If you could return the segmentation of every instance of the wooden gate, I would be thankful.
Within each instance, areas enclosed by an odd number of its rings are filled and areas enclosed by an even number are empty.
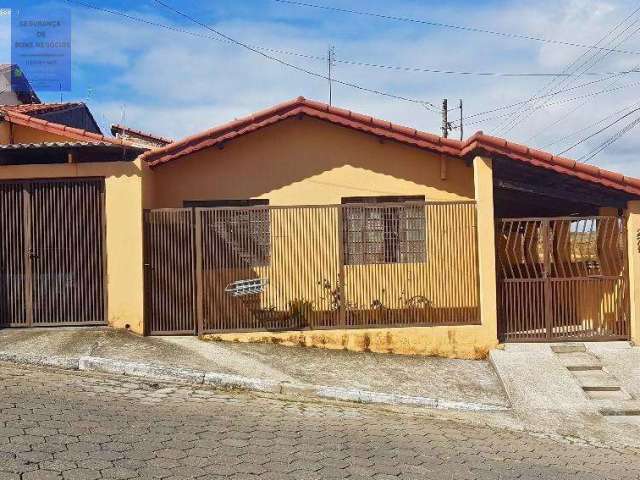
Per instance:
[[[49,326],[106,324],[105,264],[104,183],[103,179],[65,180],[22,181],[0,182],[0,326]]]
[[[617,340],[629,338],[629,315],[628,276],[625,220],[621,217],[596,216],[592,217],[574,217],[503,219],[497,222],[497,251],[499,303],[499,332],[503,341]]]

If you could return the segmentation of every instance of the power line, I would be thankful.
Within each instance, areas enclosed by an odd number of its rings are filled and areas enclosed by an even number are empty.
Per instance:
[[[495,77],[518,78],[539,77],[537,78],[554,77],[570,77],[572,74],[553,72],[509,72],[463,71],[439,69],[430,67],[413,67],[392,65],[388,65],[349,60],[336,60],[335,61],[342,64],[358,66],[381,69],[402,71],[416,73],[430,73],[465,76],[478,76]],[[634,69],[629,71],[613,72],[590,72],[586,75],[593,76],[598,76],[613,75],[621,73],[633,73]],[[316,57],[309,55],[305,58],[311,58],[319,60],[326,60],[326,57]]]
[[[638,107],[629,112],[590,135],[580,140],[564,150],[558,153],[558,155],[562,155],[572,150],[583,143],[596,136],[613,126],[634,113],[640,110],[640,107]]]
[[[517,78],[527,78],[564,77],[572,75],[561,72],[510,72],[476,71],[456,70],[431,67],[393,65],[334,58],[333,61],[340,64],[370,68],[413,73],[428,73],[448,75]],[[136,22],[199,38],[209,39],[228,44],[233,43],[210,34],[204,34],[131,15],[123,12],[102,7],[78,0],[66,0],[67,2],[113,15],[120,16]],[[289,50],[250,45],[254,49],[262,51],[308,59],[323,62],[328,62],[328,56],[308,54]],[[626,70],[617,72],[587,72],[588,76],[604,76],[622,73],[638,73]]]
[[[604,53],[598,50],[588,56],[593,49],[584,52],[580,55],[564,69],[564,72],[570,72],[572,78],[577,74],[576,78],[580,78],[596,64],[605,59],[611,52]],[[536,99],[532,105],[518,109],[513,118],[509,118],[496,128],[506,133],[509,132],[524,120],[534,114],[537,110],[533,108],[538,103]],[[638,7],[620,21],[594,44],[598,46],[621,27],[629,20],[633,18],[640,9],[640,7]],[[634,25],[638,23],[638,18],[629,24],[613,38],[607,41],[604,46],[609,47],[616,40]],[[536,97],[538,94],[548,92],[559,79],[554,77],[543,89],[539,89],[532,97]],[[613,46],[617,48],[637,32],[636,30]],[[559,86],[565,85],[569,78],[565,78],[560,81]],[[587,57],[582,63],[571,70],[583,57]]]
[[[498,107],[466,116],[467,119],[482,116],[500,111],[505,110],[525,104],[535,100],[547,98],[578,89],[604,81],[624,75],[627,73],[620,73],[601,79],[581,84],[565,89],[534,97]],[[498,118],[503,118],[513,114],[512,113],[508,113]],[[639,71],[637,70],[631,70],[629,73]],[[491,118],[497,118],[496,116]]]
[[[597,121],[554,140],[552,142],[545,144],[540,147],[542,150],[546,150],[553,146],[557,144],[561,144],[567,140],[579,134],[588,130],[605,122],[611,118],[622,113],[627,110],[628,110],[638,104],[634,103],[629,105],[628,105],[623,108],[609,114]],[[588,100],[578,106],[584,106],[588,101]]]
[[[595,149],[579,158],[578,160],[586,163],[603,151],[616,142],[623,136],[630,131],[636,126],[640,123],[640,116],[639,116],[609,138]]]
[[[413,23],[477,33],[483,33],[503,37],[530,40],[544,43],[568,46],[627,54],[639,55],[640,51],[612,49],[579,43],[545,38],[522,34],[503,32],[482,28],[464,26],[439,22],[428,20],[397,16],[336,7],[318,4],[314,4],[290,0],[273,0],[276,2],[301,7],[306,7],[351,14],[356,15],[372,17],[395,21]]]
[[[548,106],[564,104],[574,101],[601,95],[640,85],[640,81],[634,82],[613,88],[602,90],[595,92],[554,102],[541,106],[535,108],[539,110]],[[472,122],[466,122],[465,126],[473,125],[497,119],[504,118],[510,115],[510,113],[503,114],[491,117],[479,119]],[[459,126],[453,126],[452,129],[457,129]]]
[[[304,68],[268,54],[250,45],[235,39],[227,35],[168,5],[158,0],[153,0],[164,7],[176,13],[213,32],[217,35],[231,43],[246,49],[263,57],[287,67],[317,78],[323,79],[328,81],[329,77],[314,71]],[[438,109],[433,103],[428,101],[390,93],[380,90],[368,88],[357,84],[332,77],[331,82],[358,90],[411,103],[422,105],[428,110],[439,113]],[[74,3],[98,10],[113,14],[122,15],[133,20],[138,20],[137,18],[111,10],[106,9],[75,0],[65,0],[69,3]],[[158,24],[154,22],[149,22],[142,20],[146,23],[157,26],[162,27],[162,24]]]

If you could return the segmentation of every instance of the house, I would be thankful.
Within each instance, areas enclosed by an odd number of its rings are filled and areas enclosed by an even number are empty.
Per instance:
[[[16,105],[28,103],[40,103],[40,100],[28,80],[17,66],[12,64],[0,64],[0,105]]]
[[[2,112],[0,156],[1,161],[0,222],[10,223],[15,251],[26,251],[19,263],[3,260],[0,317],[15,325],[15,312],[30,312],[31,326],[46,313],[51,320],[51,299],[41,292],[43,280],[64,293],[60,311],[73,313],[78,323],[101,318],[111,326],[148,334],[197,334],[216,340],[259,341],[336,348],[477,358],[502,341],[549,341],[615,339],[640,340],[640,312],[638,303],[640,264],[636,235],[640,228],[640,181],[479,133],[464,141],[443,138],[303,98],[299,98],[175,142],[125,127],[113,126],[116,139],[38,119],[5,107]],[[63,193],[16,192],[23,181],[38,178],[38,186],[53,179],[94,184],[105,200],[91,203]],[[25,238],[38,242],[34,233],[44,235],[45,252],[63,240],[93,267],[83,272],[71,254],[50,261],[51,267],[40,267],[42,251],[23,244]],[[43,203],[43,213],[62,202],[59,215],[36,215],[26,227],[20,224],[24,208],[17,197]],[[93,227],[71,221],[88,208]],[[81,227],[92,233],[87,241],[77,233]],[[13,272],[31,271],[27,282]],[[74,182],[77,190],[92,188]],[[61,268],[64,259],[75,268]]]
[[[103,135],[84,104],[49,104],[37,102],[0,106],[0,263],[0,326],[23,327],[69,325],[111,325],[124,328],[129,320],[134,322],[142,316],[136,307],[141,303],[142,291],[129,290],[128,281],[142,281],[141,266],[128,261],[128,254],[137,247],[141,257],[142,247],[139,241],[141,224],[141,169],[136,159],[146,149]]]

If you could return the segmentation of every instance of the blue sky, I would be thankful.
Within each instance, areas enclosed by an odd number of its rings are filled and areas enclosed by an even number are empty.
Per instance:
[[[573,68],[586,63],[571,79],[555,79],[462,76],[366,67],[337,63],[334,77],[369,88],[439,104],[446,96],[452,107],[462,97],[467,116],[528,99],[537,91],[550,92],[574,87],[578,88],[537,102],[538,110],[519,107],[467,119],[466,136],[480,129],[557,153],[607,124],[607,116],[635,104],[640,83],[640,73],[630,73],[610,78],[582,73],[621,72],[640,65],[640,55],[588,51],[584,49],[413,24],[291,6],[271,0],[230,1],[163,0],[246,44],[322,57],[330,44],[335,46],[337,59],[414,68],[431,68],[464,71],[523,72],[561,72],[577,60]],[[120,121],[134,127],[178,138],[300,95],[324,101],[328,98],[327,81],[297,72],[243,49],[216,40],[169,31],[86,8],[66,1],[29,1],[29,5],[71,9],[73,42],[72,91],[63,93],[63,101],[86,100],[103,128]],[[597,0],[481,2],[369,1],[323,0],[319,3],[346,8],[531,35],[592,45],[609,33],[603,44],[640,52],[640,12],[615,31],[611,29],[637,7],[628,1]],[[333,104],[435,133],[440,131],[440,115],[416,103],[395,100],[336,84]],[[149,0],[80,0],[98,6],[207,36],[213,34]],[[596,164],[640,177],[640,162],[636,157],[638,132],[633,130],[591,161]],[[575,157],[586,155],[633,119],[633,115],[566,154]],[[325,75],[326,62],[277,53],[273,56]],[[8,61],[10,36],[8,18],[0,16],[0,62]],[[42,93],[41,98],[58,102],[60,94]],[[502,113],[519,113],[516,117],[493,118]],[[584,88],[579,85],[596,80],[601,80]],[[519,119],[516,125],[509,124],[509,118]]]

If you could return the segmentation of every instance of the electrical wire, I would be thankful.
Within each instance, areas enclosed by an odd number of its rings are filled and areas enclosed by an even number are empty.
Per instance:
[[[640,51],[612,49],[574,42],[551,39],[529,35],[503,32],[482,28],[465,26],[445,23],[428,20],[397,16],[330,6],[296,1],[292,0],[274,0],[275,2],[300,7],[306,7],[355,15],[372,17],[395,21],[413,23],[476,33],[483,33],[503,37],[530,40],[544,43],[613,52],[618,53],[638,55]]]
[[[498,107],[488,110],[471,114],[466,116],[464,120],[476,117],[482,116],[504,110],[528,103],[532,100],[547,98],[555,96],[601,82],[627,74],[625,73],[620,73],[601,79],[580,84],[566,89],[560,90],[536,97],[534,97]],[[457,128],[456,121],[452,122],[454,128]],[[512,113],[501,116],[500,118],[504,118]],[[631,70],[629,73],[639,71],[637,70]],[[551,104],[555,105],[556,103]]]
[[[609,138],[595,149],[579,158],[578,161],[582,161],[583,163],[587,163],[596,156],[616,142],[634,128],[640,123],[640,116],[639,116]]]
[[[604,60],[611,52],[603,53],[600,49],[591,54],[591,49],[579,56],[565,68],[564,72],[570,72],[572,77],[576,80],[582,76],[597,64]],[[537,106],[538,101],[534,100],[531,104],[519,109],[514,114],[513,118],[508,118],[496,128],[505,134],[509,132],[518,125],[535,113],[538,109],[532,108]],[[640,21],[637,17],[634,21],[627,25],[612,38],[605,43],[604,46],[617,48],[630,38],[637,33],[640,28],[635,30],[617,43],[613,45],[621,36]],[[596,46],[598,46],[637,14],[640,9],[640,5],[618,23],[596,42]],[[549,90],[555,85],[559,78],[554,78],[541,90],[537,91],[534,97]],[[560,81],[559,86],[566,84],[572,78],[564,78]],[[582,58],[586,59],[579,65],[573,68]]]
[[[547,108],[547,106],[558,105],[569,103],[574,101],[597,96],[640,85],[640,81],[634,82],[617,87],[598,91],[583,95],[553,102],[547,105],[537,107],[537,109]],[[510,113],[503,114],[491,117],[479,119],[472,122],[465,122],[464,126],[473,125],[496,119],[504,118],[510,115]],[[460,128],[456,126],[452,128],[454,129]]]
[[[563,143],[569,139],[584,132],[605,122],[611,118],[624,112],[634,107],[639,104],[635,103],[628,105],[623,108],[609,114],[602,118],[597,121],[554,140],[551,142],[545,144],[540,147],[543,150],[547,150],[551,147],[555,145]],[[584,106],[588,101],[586,102],[582,103],[578,106]]]
[[[453,70],[434,67],[408,66],[391,65],[353,60],[333,58],[336,63],[347,65],[404,72],[419,73],[429,73],[449,75],[490,77],[521,78],[528,78],[561,77],[570,76],[570,74],[559,72],[506,72]],[[204,34],[131,15],[117,10],[113,10],[78,0],[66,0],[67,2],[106,13],[123,17],[133,21],[199,38],[210,39],[228,44],[232,43],[216,36],[208,34]],[[329,60],[326,56],[309,54],[288,50],[251,45],[254,49],[262,51],[325,62]],[[618,72],[588,72],[588,76],[599,76],[614,75],[620,73],[635,73],[632,71],[622,71]]]
[[[583,143],[605,131],[618,123],[634,113],[640,110],[640,107],[638,107],[629,112],[590,135],[583,138],[569,147],[562,151],[557,154],[562,155],[572,150]]]
[[[395,94],[380,90],[365,87],[361,85],[332,77],[304,68],[268,54],[252,46],[227,35],[188,15],[158,0],[153,0],[157,3],[167,9],[211,31],[220,37],[231,43],[246,49],[267,59],[311,76],[325,80],[329,80],[334,83],[358,90],[411,103],[422,105],[428,110],[435,113],[441,113],[434,103],[428,101]],[[74,0],[65,0],[69,3],[76,3],[91,8],[103,10],[99,7]],[[145,22],[157,26],[161,25],[154,22]],[[112,13],[115,11],[103,9],[108,13]]]

